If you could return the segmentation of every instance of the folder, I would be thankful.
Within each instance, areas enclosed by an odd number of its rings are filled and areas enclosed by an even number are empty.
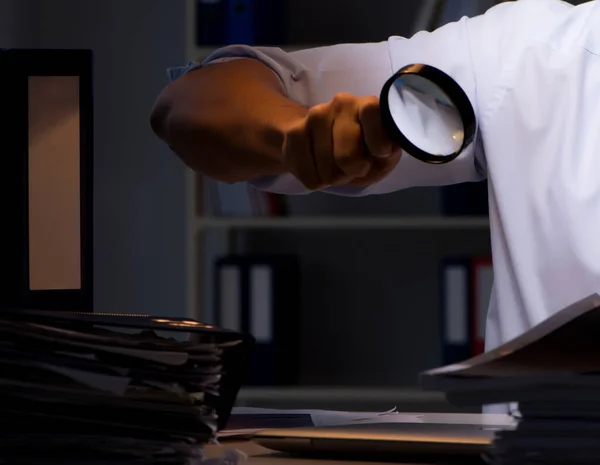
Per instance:
[[[253,5],[253,0],[232,0],[228,2],[227,23],[227,43],[232,44],[255,44],[255,39]]]
[[[250,371],[245,384],[269,386],[296,384],[299,378],[299,317],[300,313],[299,300],[299,270],[297,256],[273,256],[235,255],[219,258],[215,264],[215,315],[218,326],[252,335],[255,341]]]
[[[441,270],[442,295],[441,310],[441,317],[443,364],[448,365],[462,361],[485,351],[485,334],[488,308],[493,284],[493,268],[491,255],[454,257],[443,260]]]
[[[493,269],[491,256],[479,256],[472,259],[472,270],[471,274],[472,282],[472,301],[471,305],[472,313],[472,325],[471,329],[472,347],[472,356],[479,355],[485,351],[485,334],[486,324],[491,292],[493,285]]]
[[[287,2],[280,0],[196,0],[196,45],[200,47],[217,47],[229,44],[264,45],[282,45],[286,43],[286,36],[287,24],[286,20]]]
[[[217,47],[227,44],[227,32],[226,28],[227,14],[226,2],[222,0],[198,0],[196,3],[196,9],[195,14],[196,18],[196,45],[200,47]]]
[[[487,181],[469,182],[443,187],[441,189],[441,204],[442,215],[447,216],[488,216],[489,214]]]
[[[217,267],[217,292],[216,296],[217,306],[217,316],[218,324],[225,328],[234,331],[242,331],[242,315],[243,313],[242,300],[243,293],[242,288],[242,270],[240,264],[227,261],[223,261]]]
[[[288,32],[289,2],[281,0],[253,0],[254,24],[254,45],[277,46],[285,45],[289,43]]]
[[[441,279],[442,285],[441,325],[442,331],[442,359],[444,365],[449,365],[469,358],[471,354],[471,313],[470,309],[471,265],[469,258],[450,258],[444,260],[442,264],[442,275]]]

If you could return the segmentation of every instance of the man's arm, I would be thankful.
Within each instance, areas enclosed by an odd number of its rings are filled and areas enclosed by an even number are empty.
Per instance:
[[[378,157],[389,152],[389,144],[377,123],[378,96],[384,82],[398,69],[410,63],[425,63],[438,67],[454,78],[470,98],[478,117],[482,95],[481,87],[490,88],[487,82],[477,84],[477,69],[493,78],[497,73],[481,59],[481,52],[496,56],[501,14],[491,14],[488,18],[463,19],[430,33],[422,32],[409,39],[394,37],[382,43],[336,45],[290,53],[274,48],[231,46],[218,50],[202,65],[183,68],[184,74],[169,85],[157,102],[152,120],[155,131],[193,168],[218,180],[231,181],[249,181],[258,188],[279,193],[303,193],[317,189],[337,194],[354,196],[390,192],[408,187],[441,185],[480,180],[485,176],[485,162],[480,134],[472,145],[451,163],[444,165],[429,165],[392,150],[393,157]],[[214,62],[232,58],[240,59],[223,63]]]
[[[306,115],[307,108],[287,98],[281,81],[271,70],[257,60],[249,59],[236,59],[229,62],[209,65],[194,70],[169,84],[159,96],[151,113],[151,124],[155,133],[163,140],[193,169],[217,180],[228,182],[246,181],[260,177],[283,174],[282,149],[285,134],[290,124]]]
[[[381,122],[378,98],[374,96],[391,71],[388,45],[384,42],[374,44],[342,45],[305,50],[291,54],[276,48],[227,47],[216,52],[205,64],[184,68],[183,76],[173,82],[158,99],[151,120],[154,129],[192,169],[222,181],[253,181],[285,177],[293,179],[292,183],[287,182],[286,192],[294,193],[340,186],[357,189],[372,185],[391,173],[400,160],[402,152],[389,141]],[[349,67],[352,74],[341,78],[331,74],[321,64]]]

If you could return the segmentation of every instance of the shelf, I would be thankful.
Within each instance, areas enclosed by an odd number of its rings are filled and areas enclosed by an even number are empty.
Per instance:
[[[287,230],[310,229],[356,229],[363,230],[386,229],[409,230],[489,230],[489,219],[485,217],[421,217],[417,216],[411,217],[339,217],[325,216],[323,217],[281,217],[270,218],[266,217],[240,218],[197,218],[196,227],[198,232],[209,230],[229,230],[233,229],[254,230]]]

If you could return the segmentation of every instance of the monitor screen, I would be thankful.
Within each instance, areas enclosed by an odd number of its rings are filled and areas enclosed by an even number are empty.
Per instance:
[[[29,110],[28,156],[29,264],[29,290],[67,290],[81,289],[81,260],[80,139],[79,76],[32,76],[28,78]]]

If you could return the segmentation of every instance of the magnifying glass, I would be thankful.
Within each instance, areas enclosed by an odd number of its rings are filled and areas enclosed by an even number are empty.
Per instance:
[[[380,105],[383,125],[390,139],[410,155],[424,162],[432,164],[442,164],[450,162],[459,156],[473,141],[476,131],[476,120],[474,110],[465,92],[452,78],[442,71],[429,65],[419,64],[411,64],[400,69],[383,86],[380,98]]]

